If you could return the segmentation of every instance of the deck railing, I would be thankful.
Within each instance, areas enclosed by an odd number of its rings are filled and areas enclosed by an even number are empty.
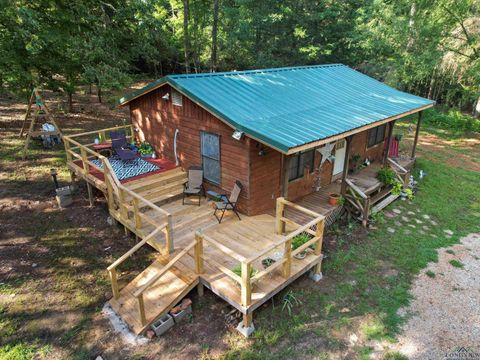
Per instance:
[[[282,223],[295,226],[296,229],[285,235],[279,240],[252,257],[246,258],[207,235],[197,232],[195,236],[198,249],[196,253],[196,263],[199,267],[196,273],[203,274],[203,263],[205,262],[217,269],[222,273],[238,283],[241,289],[241,305],[247,309],[252,303],[252,286],[280,267],[282,267],[282,276],[287,280],[291,275],[292,263],[296,255],[308,249],[309,247],[314,246],[313,255],[321,261],[321,250],[322,246],[325,217],[310,210],[288,201],[283,198],[277,198],[277,213],[275,229],[271,230],[283,236]],[[241,269],[241,276],[238,275],[228,268],[213,259],[204,253],[204,245],[209,245],[238,262]],[[261,258],[266,256],[277,248],[283,248],[283,254],[282,258],[261,271],[254,273],[254,265]],[[284,212],[285,206],[291,206],[302,212],[315,218],[303,226],[298,224],[284,216]],[[291,247],[293,238],[303,233],[307,233],[313,236],[313,237],[293,252]],[[318,261],[316,271],[320,272],[320,265]]]
[[[173,252],[173,222],[171,214],[123,185],[118,179],[108,159],[91,148],[95,143],[82,144],[77,139],[87,136],[100,135],[105,139],[108,131],[126,129],[130,129],[130,135],[126,138],[132,138],[133,130],[131,125],[123,126],[82,133],[64,137],[65,148],[69,165],[81,173],[86,180],[96,178],[91,173],[91,168],[93,168],[99,173],[103,175],[103,181],[99,179],[103,184],[103,190],[106,192],[109,210],[110,214],[127,228],[134,232],[141,237],[147,236],[150,231],[143,231],[147,224],[151,226],[155,229],[158,225],[159,218],[164,218],[168,225],[162,230],[165,237],[165,249],[169,252]],[[95,159],[100,160],[102,164],[102,167],[91,161]],[[145,207],[151,210],[147,212],[140,210]]]
[[[406,169],[399,164],[391,158],[387,158],[388,163],[389,161],[390,166],[395,172],[398,180],[404,184],[405,185],[407,185],[409,181],[410,175],[410,171]]]

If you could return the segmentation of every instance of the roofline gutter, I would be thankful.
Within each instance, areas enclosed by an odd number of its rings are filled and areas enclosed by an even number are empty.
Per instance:
[[[302,145],[295,147],[289,149],[286,154],[289,155],[293,154],[323,145],[330,143],[367,130],[395,120],[424,110],[433,107],[435,103],[432,103],[400,114],[362,126],[336,135],[315,141]]]

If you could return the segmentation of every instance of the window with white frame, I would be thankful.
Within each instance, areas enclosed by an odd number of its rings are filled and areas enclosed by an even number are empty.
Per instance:
[[[216,184],[220,184],[220,180],[221,176],[220,171],[220,136],[212,133],[205,132],[201,132],[201,150],[203,174],[204,178]]]

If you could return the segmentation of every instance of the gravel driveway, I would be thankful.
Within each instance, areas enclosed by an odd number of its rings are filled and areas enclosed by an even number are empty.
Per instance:
[[[432,263],[420,273],[411,290],[414,298],[409,307],[400,310],[412,315],[405,325],[399,339],[399,346],[398,351],[412,360],[441,359],[473,358],[480,359],[480,233],[475,233],[460,239],[460,243],[449,248],[439,249],[439,263]],[[463,347],[467,349],[460,349],[461,354],[455,348]]]

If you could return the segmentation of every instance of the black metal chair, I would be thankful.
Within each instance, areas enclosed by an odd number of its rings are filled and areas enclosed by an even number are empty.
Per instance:
[[[128,148],[128,143],[126,137],[125,132],[119,131],[111,131],[110,135],[112,143],[112,148],[122,161],[128,162],[131,166],[133,160],[137,159],[137,154]]]
[[[242,184],[237,180],[231,193],[228,198],[226,194],[221,196],[222,201],[215,202],[215,208],[214,215],[220,224],[226,211],[229,210],[234,212],[241,221],[240,215],[237,210],[237,204],[239,196],[243,188]],[[220,217],[217,215],[217,211],[222,212]]]

